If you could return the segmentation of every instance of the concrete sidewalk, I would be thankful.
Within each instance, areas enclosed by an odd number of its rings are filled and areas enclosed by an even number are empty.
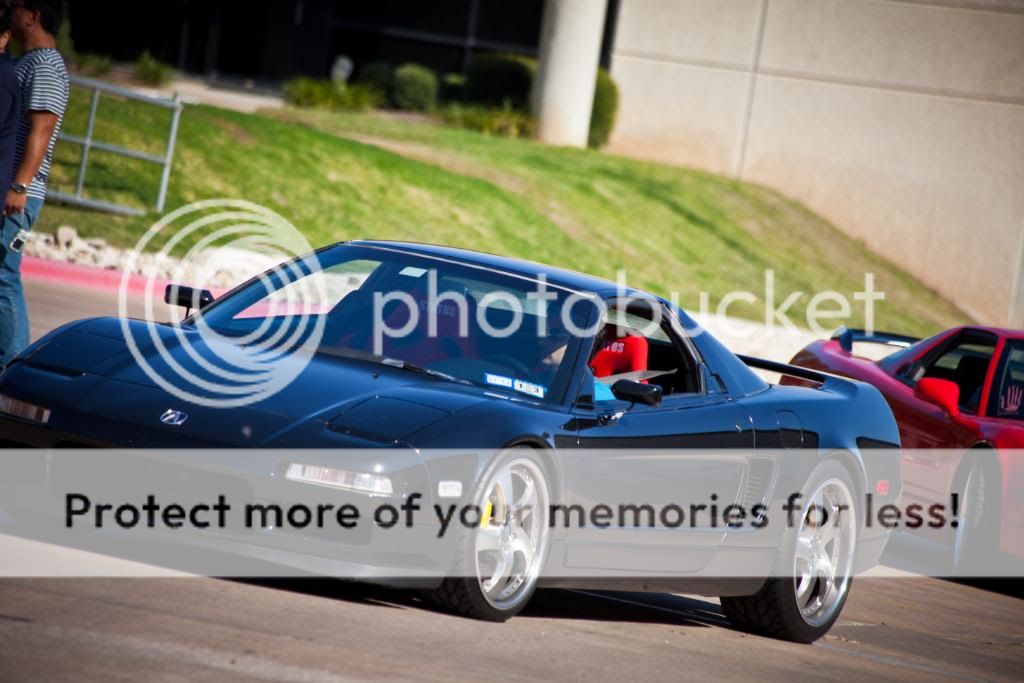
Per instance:
[[[264,108],[276,108],[283,107],[285,103],[282,97],[256,92],[254,84],[252,92],[246,90],[214,85],[202,78],[178,74],[167,86],[155,88],[140,84],[134,77],[131,67],[121,65],[113,67],[110,72],[101,79],[152,97],[173,98],[175,93],[179,93],[186,104],[204,104],[245,113],[252,113]]]

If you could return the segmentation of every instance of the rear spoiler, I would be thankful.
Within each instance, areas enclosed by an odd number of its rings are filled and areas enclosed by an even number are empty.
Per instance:
[[[745,355],[736,356],[746,365],[749,367],[777,373],[811,381],[823,384],[836,376],[806,368],[773,361]]]
[[[891,346],[901,348],[905,348],[919,341],[919,338],[896,334],[877,332],[867,333],[865,330],[841,327],[832,335],[831,340],[837,340],[841,348],[848,353],[852,353],[854,342],[865,342]]]
[[[746,355],[737,355],[740,361],[751,368],[777,373],[821,384],[823,389],[835,391],[844,394],[848,394],[853,390],[857,383],[850,379],[829,373],[822,372],[803,367],[768,360]]]

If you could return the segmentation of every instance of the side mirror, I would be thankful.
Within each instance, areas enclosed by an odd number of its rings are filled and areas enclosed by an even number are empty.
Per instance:
[[[611,388],[613,395],[620,400],[643,404],[650,406],[656,406],[661,403],[663,395],[663,391],[662,387],[652,384],[647,384],[625,379],[619,379]]]
[[[959,386],[953,381],[937,378],[923,378],[916,383],[913,394],[919,399],[933,404],[944,410],[951,418],[959,417]]]
[[[184,307],[189,310],[194,309],[201,309],[214,301],[214,296],[210,291],[197,289],[182,285],[170,284],[166,286],[164,298],[165,303]]]

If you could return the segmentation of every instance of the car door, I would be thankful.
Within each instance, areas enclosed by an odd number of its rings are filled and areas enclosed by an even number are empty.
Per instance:
[[[1001,507],[992,514],[1001,520],[1001,547],[1003,551],[1019,558],[1024,558],[1024,458],[1019,457],[1019,450],[1024,448],[1024,339],[1007,339],[999,355],[1000,360],[993,375],[989,390],[985,417],[981,420],[987,440],[998,448],[999,467],[1001,475],[1000,487],[1001,495],[995,497]]]
[[[903,448],[907,449],[902,460],[902,476],[904,484],[904,496],[907,501],[928,502],[941,501],[947,497],[964,448],[972,446],[977,440],[976,418],[978,413],[985,380],[990,374],[991,361],[998,339],[995,335],[979,330],[965,330],[940,340],[913,359],[909,359],[894,369],[893,376],[897,381],[884,391],[899,426]],[[936,405],[915,396],[914,388],[919,380],[926,377],[934,377],[959,383],[962,389],[960,416],[952,417]],[[972,378],[981,377],[980,385]],[[970,377],[965,370],[969,365]]]
[[[615,518],[609,528],[595,528],[588,519],[586,527],[568,529],[565,562],[568,567],[631,571],[696,571],[709,560],[723,536],[722,528],[711,522],[711,507],[723,508],[736,500],[745,467],[744,455],[735,451],[752,448],[754,437],[749,414],[713,381],[680,327],[666,309],[661,309],[665,325],[647,337],[652,346],[651,365],[647,374],[668,370],[670,362],[693,376],[647,379],[663,383],[668,391],[658,406],[633,404],[615,399],[594,400],[585,381],[572,408],[573,422],[578,435],[577,450],[564,456],[572,460],[573,477],[568,502],[588,512],[609,505]],[[696,517],[691,514],[691,504],[706,506]]]

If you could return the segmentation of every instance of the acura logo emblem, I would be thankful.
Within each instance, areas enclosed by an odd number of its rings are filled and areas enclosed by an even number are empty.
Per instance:
[[[171,409],[169,409],[161,415],[160,420],[162,423],[173,426],[178,426],[184,423],[188,418],[188,414],[184,412]]]

